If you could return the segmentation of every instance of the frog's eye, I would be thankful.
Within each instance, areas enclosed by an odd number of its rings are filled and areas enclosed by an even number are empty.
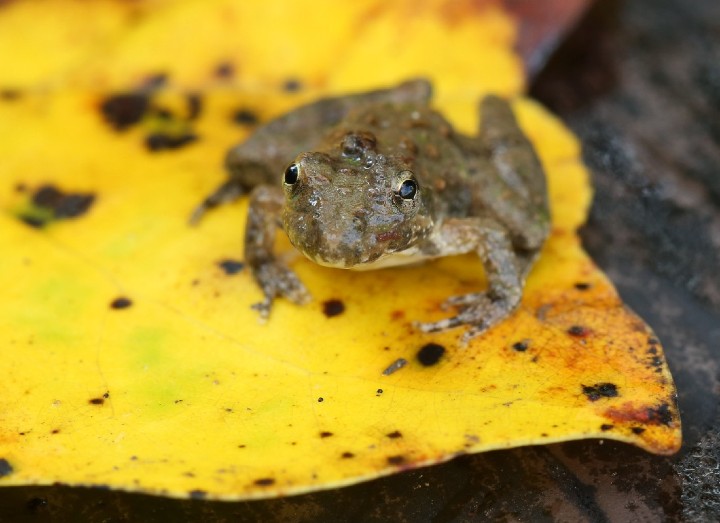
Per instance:
[[[297,182],[299,174],[299,169],[296,163],[291,163],[287,168],[284,174],[284,183],[288,185],[293,185]]]
[[[412,200],[415,196],[417,192],[417,182],[413,179],[405,179],[401,184],[398,189],[397,193],[402,199],[407,200]]]

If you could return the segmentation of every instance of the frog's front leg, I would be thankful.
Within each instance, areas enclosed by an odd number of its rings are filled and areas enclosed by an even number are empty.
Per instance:
[[[264,299],[251,307],[257,310],[262,318],[268,317],[274,298],[282,296],[297,304],[303,304],[310,300],[310,295],[295,273],[275,257],[272,249],[277,231],[280,226],[280,220],[284,199],[282,189],[270,186],[258,186],[251,192],[245,234],[245,259],[255,280],[264,294]]]
[[[488,289],[484,292],[468,294],[449,298],[445,304],[459,308],[459,313],[455,316],[435,322],[417,324],[423,332],[436,332],[464,325],[471,327],[463,336],[460,342],[465,343],[507,317],[517,306],[521,299],[524,282],[521,268],[506,229],[492,219],[472,217],[472,218],[446,220],[435,235],[429,239],[428,250],[436,249],[444,255],[453,255],[476,251],[482,262],[488,279]]]

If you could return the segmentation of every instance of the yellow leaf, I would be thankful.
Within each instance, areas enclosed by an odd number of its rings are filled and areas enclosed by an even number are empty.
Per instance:
[[[159,494],[234,499],[283,495],[339,485],[445,460],[462,453],[580,438],[615,438],[663,455],[679,449],[680,427],[672,380],[660,346],[647,326],[623,306],[612,286],[582,250],[576,232],[585,218],[592,194],[575,138],[535,102],[517,98],[514,107],[520,122],[535,144],[548,174],[554,231],[531,275],[521,307],[512,317],[462,349],[456,344],[461,331],[422,335],[411,326],[414,320],[432,321],[448,314],[438,307],[447,296],[481,289],[484,282],[476,257],[454,257],[416,267],[357,273],[321,268],[294,254],[284,238],[280,247],[316,299],[304,308],[279,300],[268,323],[262,325],[250,307],[261,295],[240,263],[246,201],[213,211],[196,229],[186,226],[189,212],[224,176],[221,163],[227,149],[248,134],[254,116],[264,120],[324,93],[371,87],[415,75],[431,76],[437,87],[436,105],[465,132],[474,132],[478,98],[489,89],[513,96],[523,88],[518,59],[512,54],[513,24],[493,3],[456,13],[452,3],[315,3],[315,19],[298,3],[159,2],[144,6],[135,20],[116,1],[83,8],[68,0],[38,6],[20,1],[0,10],[0,50],[21,38],[1,28],[35,18],[53,36],[66,21],[89,32],[80,43],[57,38],[58,49],[46,62],[36,61],[30,45],[12,55],[31,64],[13,79],[21,92],[0,99],[0,228],[0,345],[4,366],[0,390],[0,485],[47,484],[100,485]],[[168,74],[168,88],[119,97],[101,86],[134,86],[159,73]],[[81,24],[95,9],[107,25],[93,30]],[[215,74],[219,64],[233,64],[235,77]],[[475,68],[466,60],[471,49]]]

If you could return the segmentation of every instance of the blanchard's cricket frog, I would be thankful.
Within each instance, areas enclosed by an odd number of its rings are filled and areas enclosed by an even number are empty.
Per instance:
[[[250,192],[250,200],[245,238],[245,259],[265,299],[254,307],[267,317],[273,300],[280,295],[296,303],[305,303],[310,295],[297,276],[273,254],[274,237],[280,223],[294,246],[315,263],[332,267],[361,270],[380,268],[470,252],[477,253],[488,277],[487,291],[451,297],[445,302],[458,313],[437,322],[416,324],[426,333],[466,325],[470,327],[463,337],[465,342],[503,319],[516,308],[522,296],[524,282],[549,231],[549,214],[545,175],[533,147],[518,126],[508,103],[492,95],[480,102],[481,123],[478,137],[459,135],[441,115],[429,107],[431,88],[425,80],[414,80],[389,89],[320,100],[293,111],[258,128],[248,140],[230,150],[225,161],[231,177],[195,210],[193,222],[207,209]]]

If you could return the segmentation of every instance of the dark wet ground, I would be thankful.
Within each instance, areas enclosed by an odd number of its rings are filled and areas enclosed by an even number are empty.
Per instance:
[[[655,329],[663,343],[678,389],[686,443],[675,458],[657,457],[621,443],[586,441],[486,453],[341,489],[278,500],[236,503],[175,500],[97,490],[33,487],[0,489],[0,521],[399,521],[720,521],[720,276],[720,84],[720,3],[715,0],[634,0],[623,3],[601,0],[538,78],[531,93],[559,113],[583,140],[586,161],[594,173],[596,200],[582,239],[594,259],[613,279],[627,303]]]

